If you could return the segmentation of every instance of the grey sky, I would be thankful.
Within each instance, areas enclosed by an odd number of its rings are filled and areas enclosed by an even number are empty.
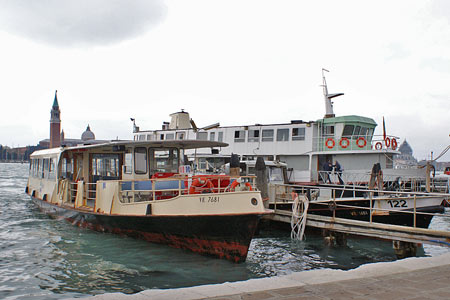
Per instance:
[[[23,0],[1,0],[0,23],[3,29],[35,41],[47,43],[51,45],[70,47],[75,46],[89,46],[104,45],[116,43],[139,36],[154,26],[163,21],[166,15],[167,8],[162,0],[41,0],[37,1]]]
[[[330,92],[344,92],[345,96],[337,98],[334,105],[336,115],[359,115],[372,118],[380,125],[385,116],[387,133],[408,141],[418,159],[426,159],[432,150],[436,156],[450,143],[450,2],[442,0],[379,0],[375,1],[343,0],[298,1],[294,0],[163,0],[155,1],[47,0],[0,0],[0,73],[2,108],[0,112],[0,143],[10,146],[35,144],[49,135],[50,108],[57,88],[64,132],[67,138],[79,138],[88,123],[98,139],[132,138],[131,116],[142,129],[158,129],[169,114],[184,109],[189,112],[199,127],[219,122],[224,126],[281,123],[297,119],[308,121],[323,118],[324,112],[321,84],[321,68],[329,69],[327,80]],[[381,126],[377,126],[376,134],[381,134]],[[450,160],[450,153],[442,159]]]

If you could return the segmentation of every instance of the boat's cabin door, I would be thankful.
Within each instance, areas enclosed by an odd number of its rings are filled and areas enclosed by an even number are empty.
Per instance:
[[[75,153],[74,156],[74,162],[73,177],[73,181],[76,182],[83,179],[83,154],[81,153]]]

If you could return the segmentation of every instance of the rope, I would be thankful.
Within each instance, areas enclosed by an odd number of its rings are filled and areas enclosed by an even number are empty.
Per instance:
[[[450,145],[448,146],[442,151],[440,155],[439,155],[434,159],[432,160],[435,161],[436,161],[444,155],[450,150]]]
[[[291,239],[300,240],[300,241],[304,239],[304,233],[306,225],[307,213],[309,205],[308,199],[305,194],[301,201],[297,193],[293,192],[292,194],[293,200],[292,212],[291,221]]]

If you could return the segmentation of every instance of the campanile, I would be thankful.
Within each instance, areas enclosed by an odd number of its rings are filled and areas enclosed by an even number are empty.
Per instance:
[[[61,133],[60,129],[61,125],[60,112],[59,106],[57,98],[57,91],[55,91],[55,95],[53,105],[51,110],[50,129],[50,148],[60,147],[60,137]]]

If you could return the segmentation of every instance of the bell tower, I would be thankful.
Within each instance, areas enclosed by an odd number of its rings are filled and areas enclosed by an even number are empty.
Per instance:
[[[60,129],[61,125],[60,112],[59,106],[57,98],[57,91],[55,91],[55,95],[53,105],[51,110],[50,129],[50,148],[60,147],[61,134],[61,130]]]

